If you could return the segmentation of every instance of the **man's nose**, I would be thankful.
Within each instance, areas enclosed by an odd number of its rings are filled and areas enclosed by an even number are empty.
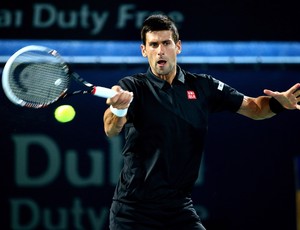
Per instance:
[[[158,46],[158,55],[163,55],[164,53],[164,46],[162,44]]]

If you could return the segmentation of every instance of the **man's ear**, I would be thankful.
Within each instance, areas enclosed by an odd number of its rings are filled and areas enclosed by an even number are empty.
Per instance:
[[[143,44],[139,47],[141,48],[141,52],[143,57],[147,57],[146,50],[145,51],[145,46]]]
[[[182,49],[181,44],[181,40],[180,40],[176,43],[177,49],[177,54],[180,54],[181,52],[181,47]]]

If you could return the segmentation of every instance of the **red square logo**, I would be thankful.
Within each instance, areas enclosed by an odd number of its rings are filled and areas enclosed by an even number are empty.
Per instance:
[[[188,99],[192,99],[193,101],[193,99],[197,99],[196,96],[195,92],[193,91],[187,91],[187,97]]]

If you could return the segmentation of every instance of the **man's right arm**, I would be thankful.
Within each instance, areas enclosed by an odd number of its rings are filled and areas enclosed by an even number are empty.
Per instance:
[[[112,137],[117,135],[121,132],[123,127],[127,121],[127,110],[133,98],[133,93],[128,91],[124,91],[120,86],[114,86],[111,88],[117,92],[117,93],[114,97],[110,98],[108,98],[106,102],[110,107],[106,109],[103,116],[104,128],[105,133],[108,137]]]
[[[104,129],[105,133],[108,137],[112,137],[118,135],[121,131],[127,120],[126,115],[123,117],[119,117],[112,113],[110,109],[111,108],[107,108],[104,114],[103,122],[104,120]]]

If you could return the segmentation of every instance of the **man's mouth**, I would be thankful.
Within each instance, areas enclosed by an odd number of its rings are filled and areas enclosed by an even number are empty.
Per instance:
[[[160,65],[163,65],[167,62],[164,60],[159,60],[157,63]]]

